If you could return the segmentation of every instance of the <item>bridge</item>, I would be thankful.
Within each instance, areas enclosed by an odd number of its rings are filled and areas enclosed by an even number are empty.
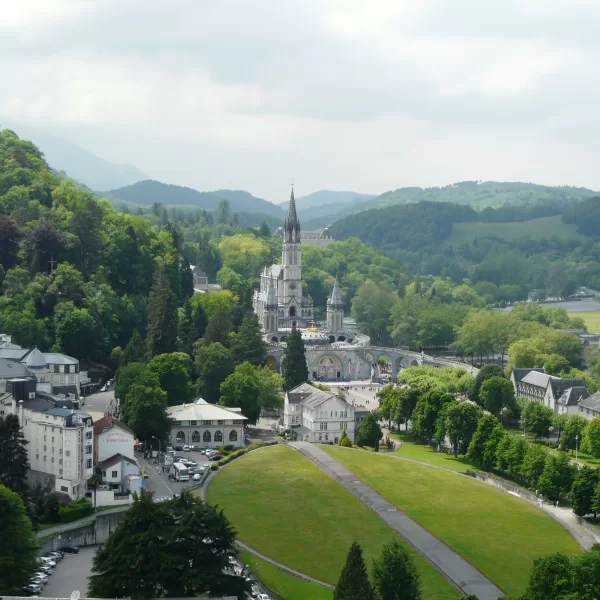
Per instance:
[[[433,356],[399,347],[388,347],[354,344],[337,343],[325,345],[306,345],[306,352],[309,374],[313,379],[315,373],[320,377],[324,375],[319,370],[325,356],[331,364],[327,366],[326,378],[341,379],[353,378],[360,379],[365,379],[369,377],[377,377],[380,373],[379,360],[382,356],[389,367],[392,380],[396,380],[399,371],[403,368],[425,365],[425,366],[461,368],[475,376],[479,369],[458,361],[454,361]],[[276,370],[280,369],[286,343],[269,344],[268,349],[269,364]]]

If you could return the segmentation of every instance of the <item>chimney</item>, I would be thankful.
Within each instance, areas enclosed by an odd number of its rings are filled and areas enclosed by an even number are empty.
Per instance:
[[[21,400],[19,400],[19,421],[22,428],[23,426],[24,421],[23,416],[24,402],[21,398]]]
[[[11,410],[12,414],[16,416],[17,414],[16,399],[14,394],[11,394]]]

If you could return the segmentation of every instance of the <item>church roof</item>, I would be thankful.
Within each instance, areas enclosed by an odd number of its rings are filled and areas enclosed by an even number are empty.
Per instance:
[[[22,362],[29,368],[45,368],[47,363],[44,355],[38,348],[34,348],[25,358]]]
[[[284,223],[284,241],[299,243],[301,242],[300,233],[300,224],[297,216],[294,193],[293,187],[292,187],[287,217]],[[292,238],[292,232],[294,233]]]
[[[331,297],[328,301],[328,305],[333,306],[343,306],[343,302],[337,276],[336,276],[332,293]]]
[[[268,289],[266,305],[270,307],[273,306],[277,306],[278,302],[277,295],[275,288],[275,287],[272,282],[271,282]]]

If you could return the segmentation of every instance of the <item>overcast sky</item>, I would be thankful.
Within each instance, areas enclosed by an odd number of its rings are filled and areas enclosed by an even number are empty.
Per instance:
[[[468,179],[519,180],[600,188],[600,36],[600,2],[596,0],[65,0],[5,0],[0,13],[0,117],[45,128],[109,160],[134,164],[154,178],[203,190],[222,188],[244,189],[273,201],[285,201],[292,178],[299,196],[323,188],[375,193],[410,185],[433,186]]]

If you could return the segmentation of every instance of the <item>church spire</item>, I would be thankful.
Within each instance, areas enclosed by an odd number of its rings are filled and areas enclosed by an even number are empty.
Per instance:
[[[335,279],[331,297],[328,302],[329,305],[336,307],[343,306],[343,302],[341,293],[337,276],[336,275]]]
[[[292,186],[288,210],[288,215],[284,224],[284,241],[291,243],[300,243],[300,224],[297,216],[293,184]]]

